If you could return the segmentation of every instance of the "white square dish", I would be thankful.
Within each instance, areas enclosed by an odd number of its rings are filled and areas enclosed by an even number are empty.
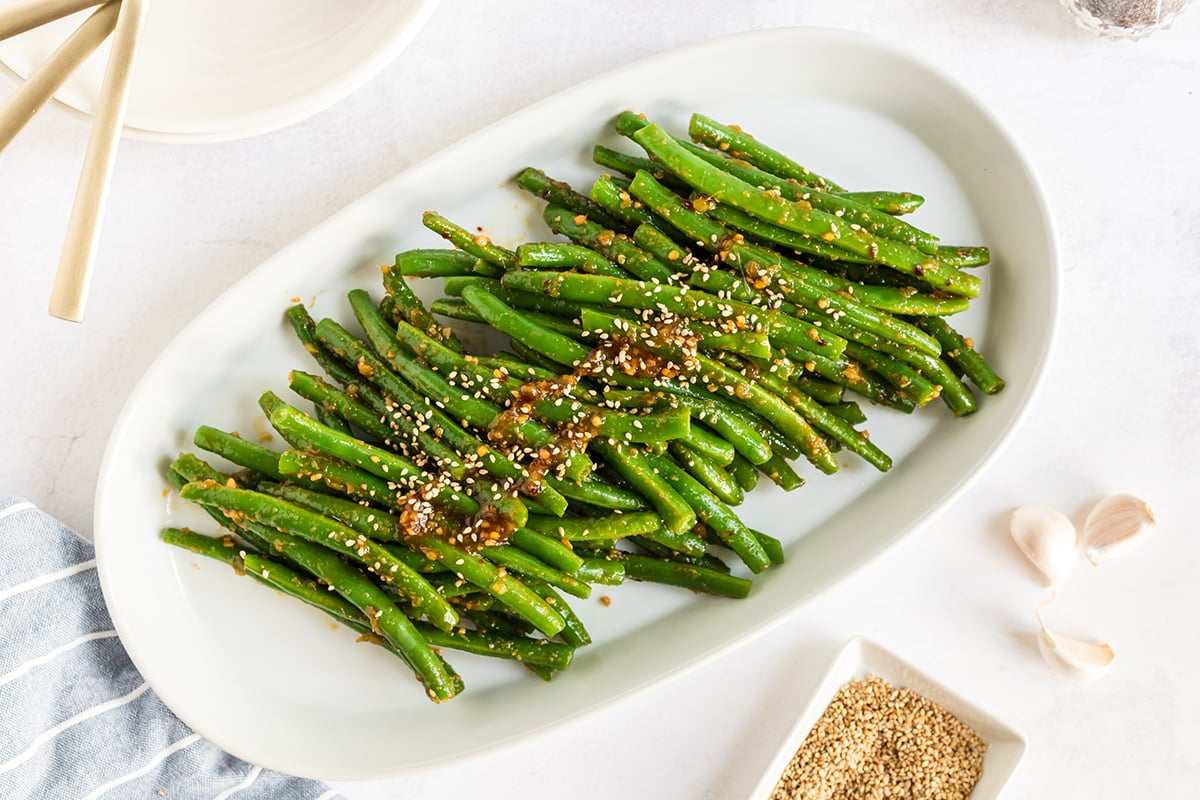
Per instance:
[[[987,743],[981,778],[971,795],[971,800],[993,800],[998,797],[1023,757],[1027,747],[1026,737],[1019,731],[954,692],[884,648],[864,638],[854,638],[844,646],[824,676],[798,720],[787,735],[750,796],[750,800],[768,800],[782,773],[841,687],[850,681],[872,675],[883,678],[894,687],[909,689],[936,703],[978,733]]]

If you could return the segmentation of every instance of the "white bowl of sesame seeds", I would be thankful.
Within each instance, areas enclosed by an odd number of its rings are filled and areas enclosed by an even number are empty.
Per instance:
[[[908,796],[917,800],[991,800],[998,797],[1028,748],[1024,734],[955,693],[889,651],[866,639],[854,638],[843,647],[797,721],[780,746],[751,795],[751,800],[843,800]]]

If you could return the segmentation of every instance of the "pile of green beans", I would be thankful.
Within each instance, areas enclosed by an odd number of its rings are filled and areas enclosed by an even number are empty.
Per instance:
[[[901,218],[925,202],[911,192],[847,191],[734,127],[694,114],[688,141],[628,111],[617,118],[615,128],[645,150],[636,156],[597,146],[594,160],[605,169],[586,195],[531,168],[519,174],[517,185],[546,201],[544,220],[564,240],[528,242],[511,251],[431,211],[422,222],[453,247],[403,251],[383,272],[383,299],[355,289],[348,298],[360,335],[332,319],[313,320],[301,304],[286,312],[292,330],[322,374],[291,371],[288,387],[313,407],[312,415],[269,391],[260,397],[260,409],[288,448],[280,452],[207,425],[196,430],[193,444],[233,465],[224,471],[189,452],[172,461],[167,476],[182,498],[198,504],[227,532],[213,537],[174,527],[162,532],[165,542],[214,559],[327,614],[402,659],[435,703],[455,697],[464,684],[441,653],[456,650],[515,661],[549,681],[591,637],[566,598],[587,599],[595,587],[642,580],[724,597],[746,597],[754,575],[784,561],[780,540],[747,527],[735,511],[763,475],[790,492],[806,482],[792,462],[803,458],[819,473],[837,472],[839,451],[887,472],[893,461],[861,427],[868,417],[859,400],[908,414],[940,397],[957,417],[974,412],[979,404],[967,382],[989,395],[1005,384],[946,317],[964,311],[980,290],[979,277],[963,269],[988,263],[987,248],[947,245]],[[470,354],[444,318],[484,323],[510,339],[505,351]],[[426,307],[408,285],[415,278],[441,278],[445,296]]]

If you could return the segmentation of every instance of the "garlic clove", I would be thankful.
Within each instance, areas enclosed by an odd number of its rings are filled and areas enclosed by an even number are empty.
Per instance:
[[[1085,555],[1094,563],[1126,554],[1137,547],[1158,530],[1153,512],[1146,502],[1130,494],[1120,494],[1104,498],[1090,512],[1085,522],[1082,536]]]
[[[1038,617],[1040,628],[1038,639],[1039,649],[1047,662],[1074,678],[1083,680],[1101,678],[1111,665],[1115,657],[1114,650],[1106,643],[1090,642],[1054,634],[1046,627],[1039,610]]]
[[[1079,548],[1079,539],[1075,527],[1065,515],[1053,509],[1035,506],[1026,506],[1014,510],[1010,522],[1010,532],[1017,545],[1028,559],[1042,572],[1052,587],[1064,580],[1077,561]]]

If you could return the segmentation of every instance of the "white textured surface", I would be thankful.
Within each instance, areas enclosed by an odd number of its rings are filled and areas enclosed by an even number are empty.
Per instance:
[[[109,427],[140,373],[181,326],[237,277],[339,207],[442,145],[562,87],[642,55],[741,29],[810,23],[864,30],[908,46],[957,76],[1006,121],[1039,171],[1058,222],[1067,274],[1061,343],[1039,402],[1021,432],[979,484],[943,516],[760,640],[689,676],[499,754],[387,783],[344,786],[353,800],[461,795],[546,797],[739,797],[747,793],[837,647],[852,634],[871,636],[1026,732],[1031,748],[1006,797],[1186,797],[1200,768],[1200,690],[1191,672],[1200,648],[1185,615],[1200,606],[1199,549],[1186,508],[1200,428],[1196,418],[1200,341],[1191,324],[1200,293],[1194,243],[1200,237],[1199,162],[1194,151],[1200,111],[1200,14],[1191,10],[1171,29],[1138,43],[1105,41],[1079,30],[1055,1],[840,3],[816,9],[797,2],[691,3],[683,15],[638,3],[607,3],[599,23],[595,5],[464,2],[444,3],[402,58],[360,92],[305,123],[256,140],[186,148],[126,141],[119,156],[88,318],[81,328],[50,319],[44,311],[87,130],[64,113],[46,112],[0,158],[0,312],[6,336],[0,359],[6,387],[0,419],[0,491],[21,493],[83,531],[89,530],[94,479]],[[1133,491],[1152,501],[1165,530],[1129,558],[1078,573],[1048,615],[1064,632],[1100,635],[1114,644],[1119,662],[1102,682],[1076,685],[1048,671],[1033,646],[1033,608],[1043,595],[1006,538],[1006,512],[1024,502],[1056,505],[1081,522],[1091,500],[1109,491]]]

